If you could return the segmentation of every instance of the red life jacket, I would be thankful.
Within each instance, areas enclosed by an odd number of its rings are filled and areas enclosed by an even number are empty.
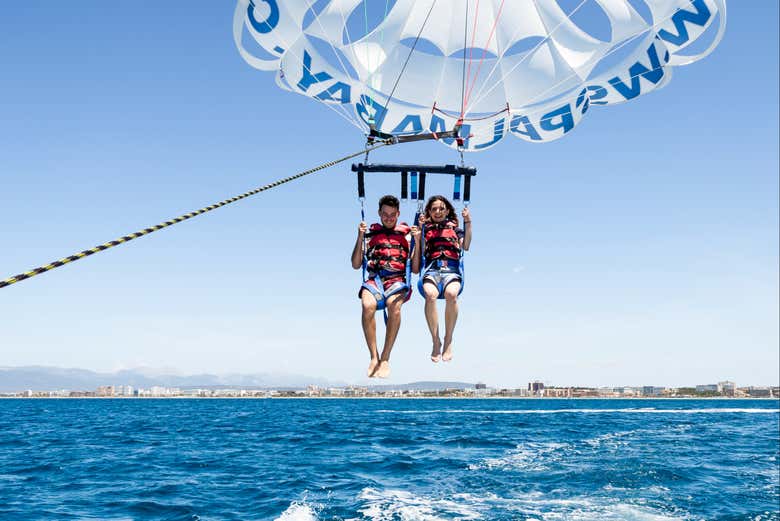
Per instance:
[[[410,246],[406,236],[412,231],[406,223],[398,223],[394,229],[388,229],[378,223],[373,223],[366,236],[369,240],[366,254],[368,271],[375,273],[389,272],[394,273],[401,272],[405,273],[407,260],[409,256]]]
[[[460,243],[457,231],[457,225],[455,221],[451,220],[438,223],[429,222],[425,224],[425,252],[426,262],[433,260],[446,260],[444,259],[456,260],[460,260]]]

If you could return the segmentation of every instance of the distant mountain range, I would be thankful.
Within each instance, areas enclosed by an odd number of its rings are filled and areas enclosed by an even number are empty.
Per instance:
[[[19,392],[29,389],[38,391],[73,390],[94,390],[100,386],[115,385],[129,385],[135,388],[149,388],[153,386],[184,388],[228,388],[288,390],[305,388],[310,385],[321,387],[344,387],[351,385],[345,382],[301,375],[278,373],[241,374],[235,373],[220,375],[209,374],[179,375],[163,370],[144,368],[117,371],[112,373],[101,373],[83,369],[40,366],[25,366],[23,367],[0,367],[0,392]],[[368,387],[377,390],[432,390],[450,388],[471,388],[475,384],[460,382],[432,382],[428,381],[394,385],[376,385]]]

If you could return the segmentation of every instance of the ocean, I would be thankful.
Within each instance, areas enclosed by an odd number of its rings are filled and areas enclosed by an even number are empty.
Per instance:
[[[0,520],[13,520],[382,520],[665,521],[669,520],[780,521],[780,402],[769,400],[304,399],[0,399]]]

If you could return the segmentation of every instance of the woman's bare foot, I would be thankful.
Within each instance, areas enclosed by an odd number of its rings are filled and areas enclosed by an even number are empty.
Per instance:
[[[379,364],[375,370],[373,374],[374,377],[383,378],[387,378],[390,374],[390,368],[389,361],[383,361],[385,360],[379,362]]]
[[[368,367],[367,371],[367,375],[370,377],[375,377],[374,373],[376,369],[379,364],[379,360],[376,358],[372,358]]]
[[[441,342],[437,337],[433,342],[433,346],[432,350],[431,357],[432,362],[437,363],[441,360]]]
[[[453,349],[453,345],[452,340],[447,341],[445,338],[444,348],[442,354],[442,361],[447,362],[453,359],[453,355],[452,353]]]

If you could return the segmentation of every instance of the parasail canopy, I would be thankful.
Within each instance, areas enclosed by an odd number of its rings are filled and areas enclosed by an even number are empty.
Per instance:
[[[256,69],[275,72],[278,86],[324,103],[363,132],[372,126],[382,133],[398,135],[446,131],[461,123],[462,150],[477,151],[493,146],[508,134],[533,143],[555,140],[571,132],[592,106],[626,102],[668,84],[674,66],[689,64],[709,54],[721,40],[727,19],[724,0],[238,0],[234,20],[234,39],[243,58]],[[447,145],[458,146],[454,139],[445,139]]]

